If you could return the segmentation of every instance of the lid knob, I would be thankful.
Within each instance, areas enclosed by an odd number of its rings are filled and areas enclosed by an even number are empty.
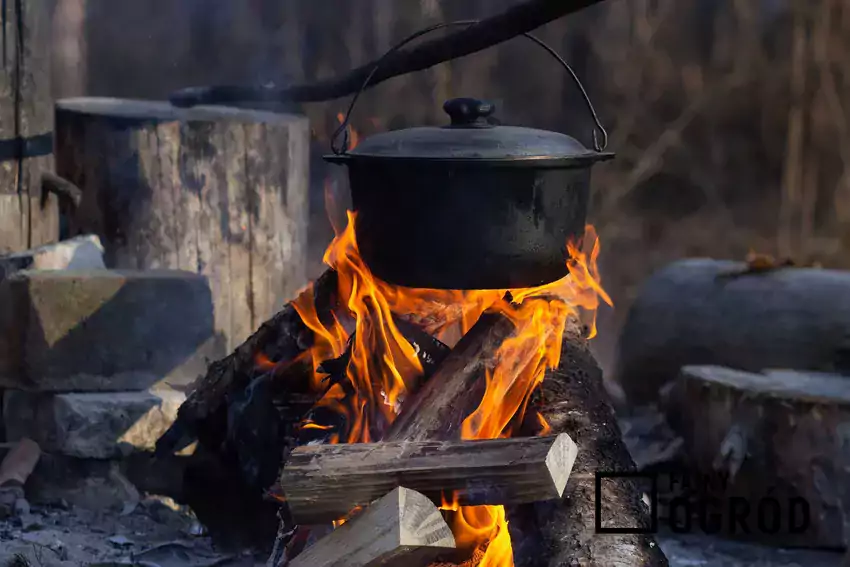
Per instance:
[[[445,102],[443,106],[444,111],[450,116],[452,126],[489,126],[485,119],[493,114],[496,106],[492,103],[472,98],[455,98]]]

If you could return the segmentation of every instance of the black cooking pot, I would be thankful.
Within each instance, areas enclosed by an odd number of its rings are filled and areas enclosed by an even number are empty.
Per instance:
[[[415,288],[456,289],[501,289],[533,287],[558,280],[568,274],[566,241],[577,241],[583,236],[590,193],[591,165],[614,155],[603,152],[594,132],[595,149],[591,150],[572,137],[557,132],[492,124],[493,103],[458,97],[443,104],[452,123],[441,127],[419,127],[382,133],[364,139],[353,149],[324,157],[328,162],[347,165],[353,206],[356,213],[355,232],[361,256],[374,275],[388,283]],[[590,100],[586,101],[598,125]]]

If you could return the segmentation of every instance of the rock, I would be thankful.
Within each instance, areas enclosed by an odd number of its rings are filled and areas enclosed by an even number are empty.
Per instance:
[[[8,389],[3,398],[3,416],[7,437],[13,441],[29,435],[47,452],[83,458],[108,459],[122,457],[134,451],[153,450],[156,441],[174,421],[179,407],[185,399],[185,393],[162,388],[155,390],[140,392],[104,392],[41,394]]]
[[[121,471],[123,462],[91,459],[82,459],[60,455],[44,454],[36,469],[27,484],[27,495],[31,503],[63,510],[81,509],[99,513],[107,511],[119,512],[123,510],[127,503],[138,496],[138,492],[135,488],[129,489]]]
[[[657,408],[650,406],[634,408],[628,415],[621,416],[618,420],[622,434],[623,440],[633,459],[638,470],[649,470],[659,466],[681,463],[683,458],[683,439],[675,434],[668,424],[662,412]]]
[[[172,384],[187,384],[206,371],[207,360],[219,358],[220,341],[215,336],[211,293],[207,277],[177,270],[123,271],[99,270],[69,271],[21,271],[0,282],[0,387],[34,391],[54,391],[143,390],[162,380]]]
[[[125,536],[121,535],[117,535],[110,537],[107,541],[111,544],[117,547],[129,547],[134,545],[134,542]]]
[[[29,515],[31,511],[29,503],[25,498],[18,498],[14,504],[14,510],[16,515],[19,516]]]
[[[14,273],[23,270],[73,270],[106,269],[103,258],[104,249],[98,236],[94,235],[85,235],[21,252],[0,256],[0,281]]]
[[[24,491],[22,486],[18,485],[8,485],[6,486],[0,487],[0,519],[12,517],[15,515],[16,504],[19,500],[24,498]]]

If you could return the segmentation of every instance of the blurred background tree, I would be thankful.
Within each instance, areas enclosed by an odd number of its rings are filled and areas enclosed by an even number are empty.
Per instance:
[[[560,51],[578,72],[611,134],[609,147],[619,158],[597,169],[591,218],[601,235],[603,284],[615,298],[615,312],[601,314],[597,352],[604,366],[609,361],[617,326],[642,278],[668,261],[685,256],[743,258],[749,249],[842,269],[850,265],[850,122],[850,9],[846,0],[611,0],[539,30],[539,36]],[[137,2],[106,0],[54,0],[54,94],[58,97],[89,95],[163,99],[173,90],[189,85],[302,81],[336,75],[377,56],[398,39],[436,21],[485,17],[517,0],[145,0]],[[572,82],[543,51],[520,38],[483,53],[385,83],[363,97],[352,120],[359,134],[442,121],[441,101],[452,96],[478,96],[495,100],[502,121],[567,132],[589,144],[590,121]],[[332,232],[324,214],[324,186],[338,187],[344,178],[319,160],[347,100],[304,106],[314,130],[312,259],[315,273]]]

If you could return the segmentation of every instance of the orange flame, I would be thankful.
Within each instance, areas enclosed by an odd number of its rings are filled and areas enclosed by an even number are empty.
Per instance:
[[[355,324],[352,339],[336,316],[326,325],[317,316],[312,293],[302,293],[294,302],[295,309],[315,335],[314,345],[308,352],[313,368],[312,384],[319,392],[326,376],[319,369],[322,362],[340,357],[353,340],[344,379],[327,390],[317,405],[342,415],[345,431],[334,432],[328,442],[369,442],[396,418],[413,380],[424,372],[416,353],[398,329],[394,317],[411,321],[447,344],[452,345],[489,309],[504,313],[517,326],[514,335],[502,343],[485,375],[486,390],[479,406],[462,424],[463,439],[509,438],[521,423],[535,388],[542,382],[546,370],[558,366],[566,321],[584,311],[594,314],[600,299],[610,304],[611,300],[601,287],[596,262],[600,248],[594,229],[588,226],[584,242],[592,245],[589,255],[572,243],[568,243],[570,275],[560,280],[534,289],[469,291],[414,289],[390,285],[373,277],[359,254],[354,231],[355,213],[348,212],[348,225],[335,238],[325,253],[324,262],[336,270],[338,277],[338,296]],[[460,506],[444,498],[442,509],[447,510],[458,547],[469,551],[472,564],[481,567],[513,567],[513,557],[505,512],[502,506]],[[551,431],[542,415],[535,414],[541,435]],[[301,427],[331,429],[318,423],[304,422]],[[502,299],[509,290],[515,303],[509,305]],[[591,323],[591,336],[595,334],[595,319]]]
[[[359,134],[353,127],[349,126],[349,145],[348,149],[351,150],[355,148],[359,144],[360,136]],[[341,112],[337,114],[337,119],[340,124],[343,124],[345,117]]]

